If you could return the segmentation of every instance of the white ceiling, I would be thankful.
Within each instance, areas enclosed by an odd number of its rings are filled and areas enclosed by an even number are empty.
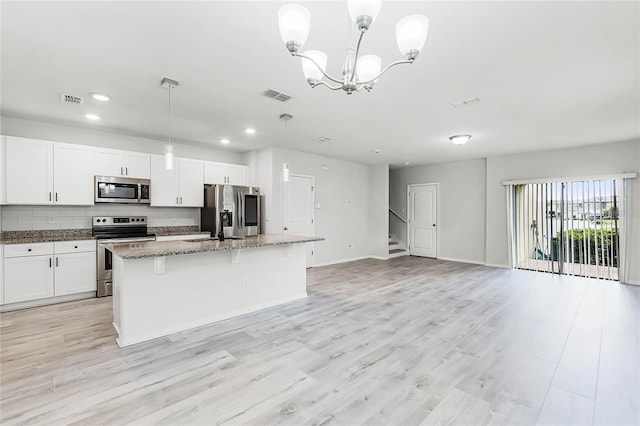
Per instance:
[[[289,56],[280,39],[276,13],[282,2],[152,2],[1,2],[1,114],[163,139],[168,135],[168,91],[159,85],[164,76],[181,82],[172,93],[173,139],[243,152],[272,145],[367,163],[422,164],[640,138],[640,2],[580,2],[384,2],[380,16],[363,41],[362,54],[381,54],[384,64],[401,58],[395,44],[395,22],[405,14],[422,13],[431,20],[426,46],[414,64],[393,68],[379,81],[373,92],[351,95],[308,86],[301,72],[300,59]],[[328,72],[340,74],[348,30],[346,2],[305,2],[312,14],[312,29],[304,49],[321,49],[329,54]],[[61,105],[60,92],[87,97],[85,105]],[[284,104],[260,95],[270,88],[294,97]],[[453,146],[446,138],[460,132],[474,135],[466,146]],[[454,108],[448,103],[479,96],[481,104],[465,108]],[[87,96],[92,90],[110,93],[112,101],[102,105]],[[83,114],[94,112],[103,118],[97,123],[88,123]],[[295,116],[287,125],[278,118],[284,112]],[[257,128],[256,136],[244,135],[246,125]],[[233,142],[224,148],[217,142],[224,136]],[[312,140],[322,135],[333,140],[320,144]]]

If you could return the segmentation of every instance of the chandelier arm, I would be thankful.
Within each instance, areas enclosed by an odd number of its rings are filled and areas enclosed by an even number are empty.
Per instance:
[[[295,52],[291,52],[291,55],[306,59],[312,62],[322,73],[325,77],[334,82],[342,85],[342,81],[334,78],[327,74],[319,65],[314,59],[306,55]]]
[[[359,55],[359,51],[361,43],[362,40],[365,33],[364,31],[361,31],[360,34],[356,48],[354,62],[353,66],[352,75],[350,76],[349,81],[353,81],[356,72],[358,59]]]
[[[324,81],[321,80],[310,86],[313,88],[317,87],[315,86],[323,85],[327,87],[331,90],[338,90],[342,89],[342,86],[332,86],[327,83]]]
[[[360,82],[357,84],[366,85],[373,82],[383,75],[386,71],[393,67],[397,65],[404,64],[412,64],[414,61],[414,59],[409,59],[407,60],[400,60],[392,63],[386,66],[378,75],[371,79],[367,81],[363,82]]]

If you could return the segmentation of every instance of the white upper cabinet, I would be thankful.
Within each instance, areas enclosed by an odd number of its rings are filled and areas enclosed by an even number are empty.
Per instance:
[[[176,163],[178,164],[180,205],[187,207],[203,207],[204,203],[203,162],[199,160],[185,159],[180,158]]]
[[[55,143],[46,141],[23,138],[10,137],[6,138],[6,188],[8,204],[43,205],[49,204],[72,205],[93,205],[93,155],[92,148],[87,146]]]
[[[115,150],[109,149],[100,149],[95,150],[95,174],[102,176],[119,176],[144,179],[150,179],[150,154]]]
[[[54,204],[73,205],[94,205],[94,191],[93,178],[94,174],[93,159],[93,151],[91,147],[79,145],[57,144],[54,144],[54,164],[53,168],[54,174],[54,193],[53,198]]]
[[[204,184],[227,184],[243,186],[248,185],[248,167],[243,165],[228,164],[212,162],[204,162]]]
[[[8,204],[53,204],[53,142],[7,136],[6,141],[6,192]]]
[[[6,136],[0,136],[0,204],[6,204]],[[1,281],[1,274],[0,279]]]
[[[165,164],[164,157],[160,155],[151,155],[151,206],[192,207],[202,207],[204,202],[203,179],[203,161],[197,160],[175,158],[173,170],[165,170]]]

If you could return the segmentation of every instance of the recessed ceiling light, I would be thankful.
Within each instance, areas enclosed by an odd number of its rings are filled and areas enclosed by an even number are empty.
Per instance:
[[[110,101],[110,96],[106,94],[97,92],[92,92],[90,95],[92,98],[98,101],[105,102]]]
[[[373,153],[374,152],[376,154],[380,154],[381,150],[379,149],[374,149]]]
[[[405,161],[404,164],[404,165],[408,165],[411,163],[409,161]]]
[[[220,143],[225,144],[229,144],[230,142],[230,140],[228,139],[222,139],[221,138]]]
[[[255,134],[256,132],[256,130],[252,128],[246,128],[245,131],[247,134]]]
[[[330,141],[331,139],[330,137],[322,136],[318,137],[313,140],[318,143],[322,143]]]
[[[86,114],[85,117],[86,118],[93,121],[100,120],[100,116],[99,116],[95,114]]]
[[[449,137],[450,141],[455,144],[458,145],[462,145],[468,142],[471,137],[471,135],[465,134],[460,134],[458,135],[454,135]]]

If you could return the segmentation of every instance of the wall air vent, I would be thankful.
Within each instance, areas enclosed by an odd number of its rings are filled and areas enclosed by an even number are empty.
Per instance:
[[[277,100],[283,102],[285,102],[291,99],[291,96],[285,94],[271,89],[269,89],[264,92],[263,91],[263,95],[269,98]]]
[[[69,94],[61,93],[60,96],[61,103],[70,104],[83,104],[84,102],[84,98],[77,96],[71,95]]]

